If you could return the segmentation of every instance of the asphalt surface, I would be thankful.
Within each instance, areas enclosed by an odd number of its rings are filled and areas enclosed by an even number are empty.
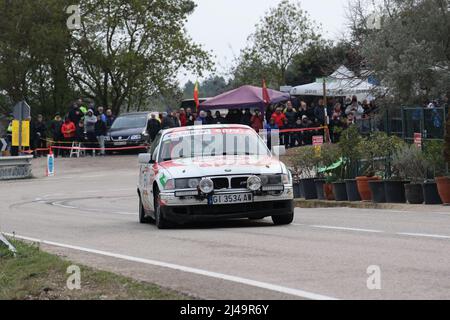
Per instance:
[[[142,280],[149,281],[203,299],[450,299],[450,208],[441,206],[415,207],[408,211],[337,208],[297,209],[294,225],[278,227],[273,226],[270,219],[255,222],[246,220],[192,225],[173,230],[158,230],[152,225],[140,225],[137,221],[137,156],[130,155],[102,158],[56,159],[56,177],[45,178],[44,159],[34,160],[33,168],[36,179],[20,181],[0,182],[0,231],[30,240],[43,240],[45,249],[66,256],[76,262],[116,272]],[[381,290],[369,290],[367,286],[369,266],[377,266],[380,270]]]

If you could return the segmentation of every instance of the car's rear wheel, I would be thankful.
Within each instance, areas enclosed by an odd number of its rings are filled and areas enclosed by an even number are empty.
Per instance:
[[[171,225],[164,217],[161,211],[160,200],[160,195],[158,187],[154,192],[154,200],[155,220],[155,224],[158,229],[167,229],[171,227]]]
[[[280,215],[272,216],[273,223],[276,225],[287,225],[292,223],[294,219],[294,214],[292,211],[292,213],[284,215]]]

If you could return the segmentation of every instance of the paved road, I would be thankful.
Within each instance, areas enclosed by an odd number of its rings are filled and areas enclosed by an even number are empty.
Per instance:
[[[295,224],[276,228],[269,219],[258,222],[244,221],[195,225],[175,230],[158,231],[153,225],[141,225],[137,223],[137,199],[136,195],[137,167],[136,156],[119,156],[110,158],[56,159],[57,177],[44,178],[44,160],[36,160],[34,164],[35,179],[24,181],[0,182],[0,228],[4,232],[49,242],[45,247],[50,251],[64,255],[77,262],[118,272],[183,292],[199,298],[214,299],[317,299],[326,298],[349,299],[450,299],[450,209],[443,207],[432,207],[433,212],[406,212],[339,208],[327,209],[296,209]],[[369,290],[367,286],[368,266],[378,266],[381,271],[381,290]]]

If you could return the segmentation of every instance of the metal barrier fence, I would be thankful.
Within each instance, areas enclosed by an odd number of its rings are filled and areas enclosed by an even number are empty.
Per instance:
[[[445,135],[445,123],[448,116],[448,108],[440,108],[426,109],[422,107],[404,107],[400,108],[394,108],[386,110],[367,119],[363,119],[356,121],[362,134],[369,134],[376,131],[382,131],[392,135],[396,135],[406,140],[413,141],[415,133],[421,133],[424,140],[443,140]]]
[[[31,165],[31,161],[33,158],[33,156],[21,156],[17,157],[0,157],[0,180],[23,179],[31,177],[32,172]]]

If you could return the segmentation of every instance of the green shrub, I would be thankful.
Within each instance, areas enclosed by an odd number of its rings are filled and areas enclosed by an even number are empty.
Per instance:
[[[368,176],[380,175],[386,178],[389,173],[389,162],[393,154],[398,150],[405,145],[405,142],[400,138],[396,136],[390,136],[383,132],[374,132],[369,137],[363,138],[357,147],[361,156],[361,159],[365,160],[366,164],[365,168],[363,170],[364,174]]]
[[[432,140],[434,141],[427,141],[424,146],[424,154],[425,158],[428,162],[429,168],[432,172],[434,178],[445,174],[445,169],[444,146],[444,142],[442,141]]]
[[[405,179],[410,179],[414,183],[419,183],[423,182],[426,178],[427,173],[428,163],[421,149],[414,145],[409,145],[405,144],[395,151],[393,155],[392,161],[392,165],[395,175],[400,178]]]

